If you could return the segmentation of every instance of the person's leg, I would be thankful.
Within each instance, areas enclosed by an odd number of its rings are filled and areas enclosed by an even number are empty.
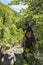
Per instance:
[[[28,60],[26,56],[25,57],[25,52],[21,55],[23,55],[23,57],[28,64]]]
[[[25,60],[28,64],[31,64],[28,60],[25,54],[26,54],[26,51],[24,51],[24,53],[22,55]],[[34,54],[31,52],[31,48],[29,52],[29,53]]]
[[[29,53],[33,54],[31,47],[30,48]]]

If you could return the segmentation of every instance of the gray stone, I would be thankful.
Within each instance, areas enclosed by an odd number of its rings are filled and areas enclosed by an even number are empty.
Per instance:
[[[0,65],[14,65],[14,64],[16,60],[15,54],[22,54],[23,53],[23,49],[20,45],[18,46],[11,47],[7,50],[5,50],[7,51],[3,54],[2,50],[1,52],[2,49],[0,45],[0,55],[1,53],[0,57],[2,54],[4,55],[2,56],[0,62],[1,64]]]

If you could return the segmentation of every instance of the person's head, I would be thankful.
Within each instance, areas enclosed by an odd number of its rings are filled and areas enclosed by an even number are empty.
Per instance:
[[[25,34],[29,37],[31,37],[33,35],[33,31],[31,27],[29,25],[28,27]]]

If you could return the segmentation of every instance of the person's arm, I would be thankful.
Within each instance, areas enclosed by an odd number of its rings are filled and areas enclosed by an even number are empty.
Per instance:
[[[33,49],[36,45],[36,40],[34,36],[32,38],[32,47]]]
[[[24,47],[24,37],[23,37],[20,42],[21,47]]]
[[[36,43],[36,40],[34,34],[32,37],[32,42],[35,43]]]
[[[24,36],[21,40],[20,44],[22,45],[20,46],[25,48],[25,43],[26,37]]]

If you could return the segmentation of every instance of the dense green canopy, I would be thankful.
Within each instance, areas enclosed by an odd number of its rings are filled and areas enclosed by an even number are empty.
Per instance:
[[[17,15],[19,15],[17,13],[12,10],[8,7],[1,3],[0,4],[0,44],[5,44],[6,46],[6,42],[8,44],[13,44],[14,46],[15,43],[19,43],[18,42],[22,36],[23,32],[22,29],[18,28],[20,29],[17,28],[15,24],[16,22],[17,20],[18,22],[18,18],[19,19]],[[20,34],[20,32],[21,32],[21,33]],[[20,37],[20,38],[19,39],[19,37]]]
[[[38,44],[36,44],[36,48],[34,48],[36,51],[35,51],[36,53],[38,51],[42,53],[43,52],[43,0],[14,0],[6,6],[4,4],[0,3],[0,44],[3,45],[5,48],[6,44],[18,45],[20,43],[20,41],[23,36],[23,35],[25,33],[25,30],[26,30],[27,26],[29,26],[29,25],[32,26],[34,32],[35,38],[38,38],[40,40],[36,42]],[[10,9],[8,6],[8,5],[12,5],[12,4],[19,4],[20,2],[22,4],[24,3],[24,5],[28,5],[28,8],[24,10],[23,8],[20,12],[18,13]],[[23,61],[23,59],[21,59],[21,56],[20,59],[17,60],[18,61],[18,63],[16,64],[21,65],[22,63],[21,63]],[[34,61],[33,58],[31,59],[29,55],[29,60],[31,60],[32,63]],[[36,65],[40,65],[37,61]],[[19,64],[19,61],[18,60],[20,60],[21,59],[21,61],[20,64]],[[23,62],[23,65],[25,65],[25,61]],[[42,61],[41,61],[41,65],[43,65]],[[39,59],[40,62],[41,58]],[[18,56],[19,57],[19,56]],[[29,61],[30,62],[30,61]],[[27,65],[27,64],[26,64]],[[33,64],[32,65],[33,65]],[[35,64],[34,65],[35,65]]]

